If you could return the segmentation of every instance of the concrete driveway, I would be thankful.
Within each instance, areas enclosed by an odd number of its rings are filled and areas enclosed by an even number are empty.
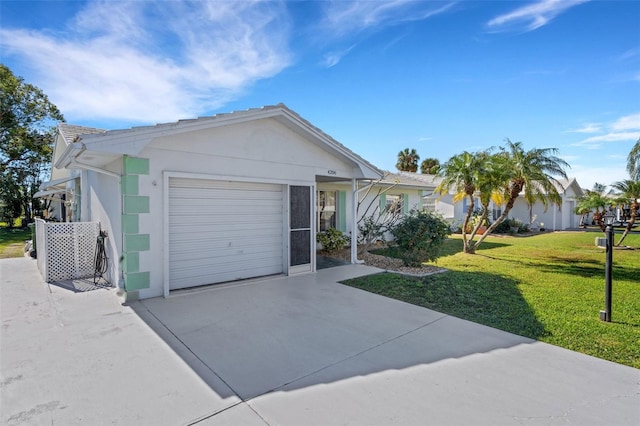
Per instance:
[[[195,292],[185,292],[166,299],[151,299],[122,306],[112,290],[77,292],[43,283],[31,259],[0,260],[1,332],[1,417],[3,425],[35,424],[206,425],[246,424],[250,425],[411,424],[585,424],[640,425],[640,371],[517,336],[338,284],[340,280],[377,271],[359,264],[327,269],[314,274],[218,286]]]

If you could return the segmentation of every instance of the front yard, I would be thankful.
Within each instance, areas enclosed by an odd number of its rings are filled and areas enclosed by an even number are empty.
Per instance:
[[[20,257],[24,255],[24,247],[27,240],[31,240],[31,230],[28,228],[9,228],[4,226],[0,226],[0,258]]]
[[[454,236],[446,242],[445,253],[437,262],[437,266],[447,268],[449,272],[418,279],[392,274],[380,274],[347,281],[345,284],[394,298],[559,346],[640,369],[640,258],[640,234],[632,234],[624,242],[637,250],[614,250],[613,274],[612,323],[600,322],[599,311],[604,308],[604,251],[594,246],[594,238],[603,234],[587,232],[546,233],[529,237],[488,237],[475,256],[461,253],[462,245],[458,236]]]

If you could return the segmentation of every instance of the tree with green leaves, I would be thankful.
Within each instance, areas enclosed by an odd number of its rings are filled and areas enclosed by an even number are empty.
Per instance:
[[[607,209],[612,203],[611,192],[606,190],[606,185],[602,184],[596,182],[592,188],[585,190],[583,195],[577,198],[577,204],[574,212],[581,214],[593,213],[593,222],[600,227],[603,232],[605,228],[604,221],[604,215]]]
[[[568,178],[564,169],[570,167],[568,163],[555,155],[559,151],[555,148],[548,148],[525,150],[521,142],[512,142],[507,138],[506,146],[500,148],[500,152],[496,154],[502,173],[500,178],[505,205],[504,211],[475,243],[476,250],[487,236],[501,223],[506,219],[520,194],[524,191],[523,197],[527,205],[531,206],[537,201],[541,202],[546,209],[550,203],[560,206],[563,201],[558,189],[563,187],[556,177]]]
[[[632,148],[628,156],[627,163],[627,170],[629,174],[631,179],[635,181],[640,181],[640,137]]]
[[[20,200],[21,208],[28,222],[31,218],[31,206],[38,201],[32,198],[48,169],[53,151],[55,125],[57,121],[65,121],[58,109],[39,88],[24,82],[23,78],[15,76],[9,68],[0,63],[0,185],[4,188],[0,194],[2,202],[6,205],[14,203],[16,199]],[[17,208],[3,211],[11,216],[15,216]]]
[[[438,159],[434,158],[428,158],[424,160],[423,160],[420,166],[420,172],[423,174],[437,174],[439,170],[440,166],[440,163]]]
[[[619,191],[616,198],[620,206],[628,205],[630,210],[630,216],[622,236],[616,245],[620,246],[627,236],[635,223],[637,215],[640,210],[640,180],[634,180],[628,179],[622,181],[616,182],[611,185],[614,190]]]
[[[442,195],[447,194],[451,191],[454,191],[453,199],[454,203],[462,200],[467,199],[467,209],[462,227],[463,251],[466,253],[474,253],[474,248],[472,244],[473,239],[482,223],[482,220],[478,222],[469,236],[467,231],[475,208],[475,198],[478,191],[483,188],[490,194],[494,192],[488,189],[487,181],[494,171],[490,163],[492,158],[488,151],[472,153],[465,151],[452,157],[441,166],[439,174],[443,178],[435,191]]]
[[[396,168],[400,171],[417,172],[418,168],[418,163],[420,158],[415,149],[406,148],[398,153],[398,159],[396,164]]]

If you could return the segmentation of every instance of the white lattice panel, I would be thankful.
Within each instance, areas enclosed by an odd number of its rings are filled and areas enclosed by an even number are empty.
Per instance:
[[[39,268],[41,260],[45,262],[44,269],[40,269],[46,282],[61,280],[87,277],[94,275],[94,260],[96,243],[99,231],[99,224],[95,222],[51,223],[43,222],[44,243],[41,250],[40,240],[37,241],[37,249]]]

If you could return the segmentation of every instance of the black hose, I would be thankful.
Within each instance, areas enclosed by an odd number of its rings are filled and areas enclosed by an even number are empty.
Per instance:
[[[108,257],[106,252],[105,243],[107,236],[107,232],[100,230],[96,245],[95,257],[94,262],[95,266],[94,277],[94,285],[97,285],[101,277],[106,283],[106,285],[111,284],[104,278],[104,274],[108,271]]]

